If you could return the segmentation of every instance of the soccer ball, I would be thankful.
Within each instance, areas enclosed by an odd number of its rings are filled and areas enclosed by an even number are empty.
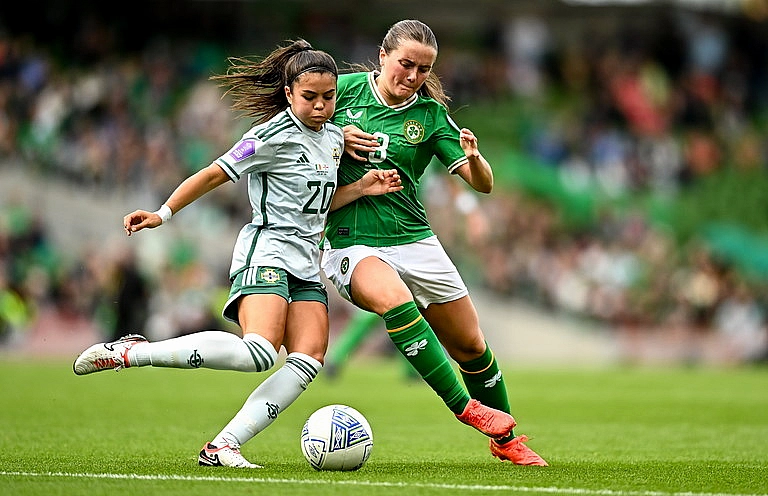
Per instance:
[[[308,418],[303,427],[301,437],[301,446],[303,454],[312,467],[317,470],[351,471],[360,469],[370,456],[373,445],[373,434],[367,419],[358,411],[348,405],[333,404],[318,409]]]

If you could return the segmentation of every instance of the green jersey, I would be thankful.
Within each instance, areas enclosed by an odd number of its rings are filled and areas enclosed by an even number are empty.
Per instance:
[[[378,196],[364,196],[328,215],[325,236],[325,248],[343,248],[355,245],[364,245],[376,247],[401,245],[418,241],[433,235],[424,207],[418,199],[419,181],[434,156],[451,172],[467,161],[459,141],[460,130],[448,115],[446,108],[433,99],[415,95],[396,107],[387,105],[379,92],[375,82],[376,72],[339,75],[336,110],[333,120],[340,128],[351,124],[377,137],[379,144],[378,150],[369,154],[367,161],[358,161],[344,154],[338,172],[338,186],[357,182],[370,168],[398,169],[403,187],[401,191]]]

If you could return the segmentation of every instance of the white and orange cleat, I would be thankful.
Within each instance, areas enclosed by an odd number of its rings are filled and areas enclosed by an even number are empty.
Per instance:
[[[200,466],[219,466],[239,468],[263,468],[262,466],[251,463],[241,454],[239,447],[229,445],[225,445],[220,448],[210,443],[206,443],[199,453],[198,462]]]
[[[127,359],[127,353],[130,348],[139,343],[144,343],[148,342],[144,336],[137,334],[131,334],[109,343],[101,343],[93,345],[80,354],[73,364],[73,372],[78,375],[83,375],[110,369],[117,371],[130,366]]]

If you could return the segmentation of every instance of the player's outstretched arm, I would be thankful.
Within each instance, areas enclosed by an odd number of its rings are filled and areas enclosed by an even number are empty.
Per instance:
[[[494,180],[491,166],[481,154],[478,147],[478,141],[474,134],[469,129],[463,128],[460,132],[460,142],[461,146],[464,151],[468,161],[457,169],[456,173],[461,177],[475,190],[482,193],[490,193],[493,188]]]
[[[339,187],[335,193],[329,211],[333,211],[363,196],[376,196],[399,191],[403,189],[402,183],[398,171],[395,169],[382,170],[376,169],[371,169],[360,179],[350,184]]]
[[[159,213],[142,210],[135,210],[135,211],[125,216],[123,222],[124,229],[127,235],[131,236],[133,232],[137,232],[145,228],[153,228],[161,225],[163,221]]]
[[[156,227],[169,220],[172,215],[213,189],[228,181],[229,177],[216,163],[212,164],[189,177],[182,182],[158,211],[150,212],[143,210],[137,210],[125,216],[123,220],[123,226],[128,236],[143,229]]]

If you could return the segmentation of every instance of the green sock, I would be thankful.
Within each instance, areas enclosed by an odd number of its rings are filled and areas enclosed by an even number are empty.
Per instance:
[[[462,386],[434,332],[418,310],[415,303],[411,301],[388,311],[383,315],[390,338],[400,352],[410,363],[427,383],[442,399],[451,411],[457,414],[461,414],[469,401],[470,397]]]
[[[479,401],[485,405],[511,414],[509,401],[504,379],[493,353],[486,342],[486,351],[479,357],[467,362],[459,363],[460,372],[467,389],[471,397]],[[504,438],[498,441],[503,443],[513,438],[515,434],[511,433],[509,437]]]
[[[377,314],[361,310],[356,310],[356,312],[351,318],[334,343],[327,353],[326,358],[326,362],[337,366],[341,366],[346,362],[348,358],[360,345],[381,320]]]

